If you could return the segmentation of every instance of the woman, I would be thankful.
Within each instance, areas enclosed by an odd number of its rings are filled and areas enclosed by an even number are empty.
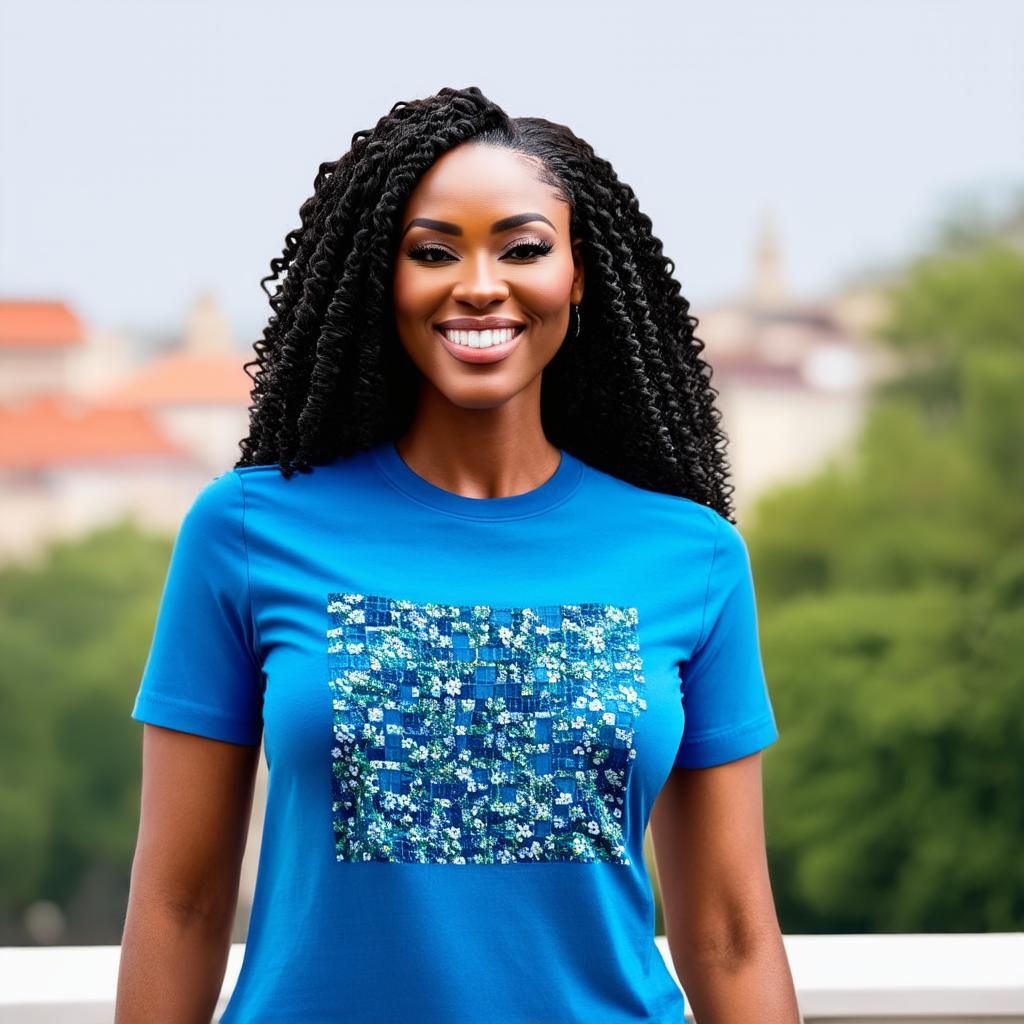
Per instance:
[[[731,515],[720,419],[686,301],[631,189],[570,130],[537,118],[510,119],[476,87],[397,105],[335,163],[324,164],[269,281],[283,273],[256,357],[250,431],[237,466],[207,484],[182,522],[133,718],[145,722],[142,809],[122,955],[117,1021],[209,1021],[223,979],[260,741],[270,767],[266,817],[244,963],[222,1022],[575,1023],[682,1022],[684,1000],[653,942],[654,906],[642,848],[651,820],[672,957],[700,1024],[799,1020],[766,869],[759,752],[778,736],[760,659],[749,558]]]

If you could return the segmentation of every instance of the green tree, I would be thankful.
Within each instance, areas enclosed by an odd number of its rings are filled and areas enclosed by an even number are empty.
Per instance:
[[[54,545],[40,566],[8,566],[0,575],[0,637],[5,653],[0,670],[0,813],[0,902],[6,941],[26,940],[17,925],[23,909],[37,899],[51,899],[68,911],[85,879],[93,877],[109,878],[113,897],[109,907],[82,920],[69,919],[71,942],[118,942],[138,821],[141,733],[129,715],[143,666],[170,553],[170,539],[143,536],[126,522],[77,540]]]
[[[763,649],[782,739],[766,756],[766,811],[774,884],[784,930],[792,932],[1016,930],[1024,917],[1024,579],[1024,256],[1011,245],[988,240],[922,257],[890,292],[892,314],[880,337],[903,357],[907,371],[878,392],[851,458],[831,461],[814,479],[773,491],[757,503],[746,531],[757,583]]]

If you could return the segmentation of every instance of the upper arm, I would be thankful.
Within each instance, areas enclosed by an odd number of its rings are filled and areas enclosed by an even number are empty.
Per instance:
[[[674,948],[685,950],[686,958],[735,957],[778,926],[767,866],[762,789],[762,754],[758,752],[706,768],[673,768],[654,805],[650,823],[668,939]]]
[[[232,471],[215,478],[198,495],[181,524],[171,556],[157,618],[132,717],[143,723],[143,776],[139,834],[132,878],[133,897],[153,898],[184,913],[226,911],[234,907],[261,746],[262,730],[262,663],[252,606],[244,528],[244,492],[240,475]]]
[[[667,932],[673,945],[687,949],[687,961],[695,956],[731,956],[777,926],[767,867],[763,812],[761,751],[779,738],[761,656],[754,583],[746,544],[738,529],[713,510],[708,510],[715,530],[700,635],[680,674],[684,726],[674,765],[652,809],[651,827]]]
[[[234,912],[261,747],[221,741],[146,723],[143,732],[143,763],[140,822],[131,883],[132,898],[161,904],[181,914],[228,915]]]

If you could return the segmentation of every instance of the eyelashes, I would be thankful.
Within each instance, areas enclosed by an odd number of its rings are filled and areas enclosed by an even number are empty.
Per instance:
[[[428,243],[423,243],[414,246],[408,250],[407,254],[409,258],[425,263],[442,263],[451,261],[451,253],[442,247]],[[543,241],[524,241],[513,246],[504,254],[505,258],[516,253],[521,253],[515,259],[530,259],[545,256],[553,250],[553,244]],[[435,255],[440,258],[428,258]]]

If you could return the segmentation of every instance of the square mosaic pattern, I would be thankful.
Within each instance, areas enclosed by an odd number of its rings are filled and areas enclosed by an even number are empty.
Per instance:
[[[332,811],[337,860],[478,864],[556,861],[629,863],[623,838],[624,796],[635,756],[634,733],[647,701],[635,608],[592,603],[499,608],[483,605],[421,604],[385,596],[333,592],[327,596],[329,682],[333,700]]]

